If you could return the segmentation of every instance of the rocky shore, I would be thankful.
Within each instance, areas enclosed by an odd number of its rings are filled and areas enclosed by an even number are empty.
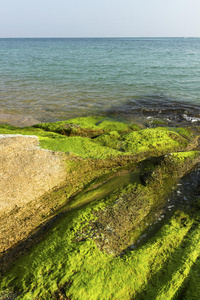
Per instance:
[[[99,117],[77,118],[61,122],[37,124],[30,127],[15,127],[7,125],[0,125],[0,222],[1,232],[0,247],[1,251],[0,262],[0,299],[137,299],[197,299],[200,292],[200,284],[197,276],[200,266],[200,159],[199,144],[200,130],[199,126],[187,127],[169,127],[163,122],[157,122],[150,128],[111,118]]]

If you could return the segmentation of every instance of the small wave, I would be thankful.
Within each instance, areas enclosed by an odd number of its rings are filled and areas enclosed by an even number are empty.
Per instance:
[[[200,121],[200,118],[192,117],[185,114],[183,114],[183,118],[189,122],[193,123],[198,122]]]
[[[124,104],[118,107],[114,107],[108,111],[110,112],[108,113],[116,115],[120,117],[120,116],[127,119],[138,118],[145,120],[149,120],[158,118],[163,120],[171,126],[183,126],[189,123],[196,123],[200,122],[200,105],[193,104],[182,101],[178,101],[171,99],[166,96],[162,95],[147,95],[138,99],[131,99]]]

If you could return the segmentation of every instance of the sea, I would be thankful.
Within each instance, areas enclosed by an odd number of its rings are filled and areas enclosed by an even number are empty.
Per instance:
[[[63,120],[76,117],[94,115],[114,116],[118,118],[134,119],[135,117],[152,118],[163,118],[173,123],[175,119],[177,124],[182,122],[199,123],[200,119],[200,38],[30,38],[6,39],[0,38],[0,113],[6,115],[26,117],[32,118],[36,122],[49,122]]]

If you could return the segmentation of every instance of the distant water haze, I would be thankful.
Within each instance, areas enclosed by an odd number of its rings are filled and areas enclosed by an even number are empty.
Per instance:
[[[190,105],[190,109],[200,106],[200,38],[98,38],[34,39],[0,39],[0,112],[29,116],[41,122],[48,121],[64,120],[72,117],[99,114],[103,114],[107,112],[128,109],[133,110],[139,107],[154,108],[159,101],[159,106],[174,103],[183,103]]]

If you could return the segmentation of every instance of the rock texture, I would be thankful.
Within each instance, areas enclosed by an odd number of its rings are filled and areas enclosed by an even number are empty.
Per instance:
[[[21,206],[38,198],[64,181],[66,172],[62,158],[62,154],[47,150],[40,149],[38,146],[38,138],[34,136],[12,135],[0,135],[0,213],[10,211],[17,206]]]

